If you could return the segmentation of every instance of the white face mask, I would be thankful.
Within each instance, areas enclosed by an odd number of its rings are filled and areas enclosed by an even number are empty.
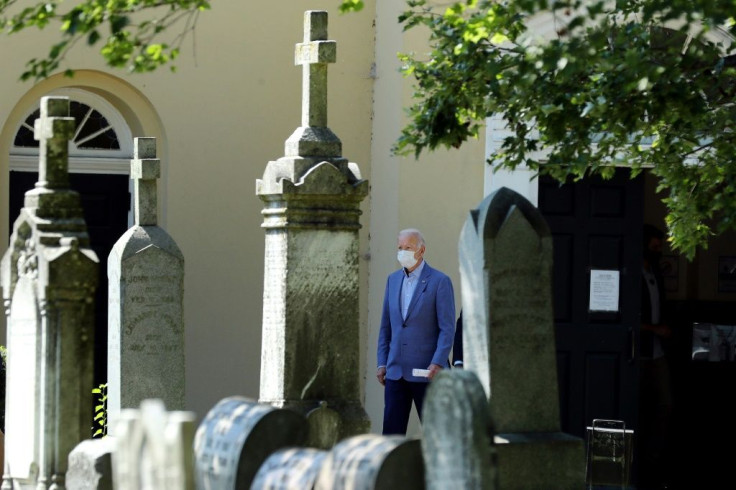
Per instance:
[[[416,265],[418,261],[414,256],[415,252],[408,250],[399,250],[397,254],[397,259],[401,266],[407,269],[410,269]]]

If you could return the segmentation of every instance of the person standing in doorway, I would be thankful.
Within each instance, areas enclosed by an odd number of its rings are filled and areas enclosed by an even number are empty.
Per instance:
[[[643,232],[643,257],[641,297],[640,362],[640,393],[639,400],[640,422],[639,426],[641,459],[640,477],[642,489],[660,489],[669,488],[665,472],[666,465],[665,454],[672,410],[672,398],[670,370],[666,354],[666,342],[672,335],[666,316],[664,283],[660,268],[660,261],[662,252],[664,233],[653,225],[645,225]]]
[[[428,383],[442,368],[449,367],[448,360],[453,341],[455,322],[454,292],[450,278],[424,261],[426,246],[422,233],[415,229],[405,229],[398,233],[398,248],[397,259],[402,268],[389,275],[386,286],[377,346],[377,379],[384,387],[384,407],[383,434],[406,434],[411,408],[413,403],[421,420],[423,402]],[[426,370],[426,374],[415,370]]]

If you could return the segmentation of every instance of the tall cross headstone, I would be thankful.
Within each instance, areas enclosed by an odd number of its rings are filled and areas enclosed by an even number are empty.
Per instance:
[[[168,233],[157,225],[157,180],[160,176],[160,161],[156,156],[156,138],[135,138],[134,158],[131,162],[131,177],[134,181],[134,208],[135,224],[116,242],[108,258],[109,305],[108,310],[108,422],[113,425],[122,408],[137,408],[144,399],[159,398],[171,409],[178,410],[184,409],[185,367],[183,304],[184,258],[178,246]]]
[[[459,247],[463,312],[463,347],[465,368],[475,372],[489,400],[491,416],[496,433],[494,437],[498,466],[498,489],[566,489],[583,488],[585,467],[582,439],[561,432],[552,297],[552,235],[541,213],[521,195],[507,188],[502,188],[487,197],[469,216],[463,228]]]
[[[282,408],[292,408],[321,421],[310,425],[330,434],[309,435],[313,441],[333,441],[369,430],[369,421],[361,402],[361,381],[360,359],[358,230],[361,202],[368,193],[368,182],[362,179],[357,165],[342,157],[340,140],[327,128],[326,83],[327,64],[335,59],[335,42],[327,40],[327,12],[309,10],[305,15],[305,42],[297,46],[297,64],[304,64],[304,98],[302,124],[286,142],[284,157],[268,163],[262,179],[257,181],[256,193],[264,202],[265,256],[260,401]],[[329,411],[337,413],[336,423],[325,423]]]
[[[98,258],[91,249],[78,193],[69,189],[68,166],[68,141],[73,134],[75,122],[69,115],[69,99],[65,97],[42,97],[39,117],[35,123],[35,137],[39,142],[39,180],[34,188],[25,194],[24,206],[13,226],[10,246],[2,260],[0,274],[7,319],[8,356],[6,402],[6,428],[3,490],[64,489],[68,455],[77,444],[91,435],[94,327],[94,292],[97,285]]]

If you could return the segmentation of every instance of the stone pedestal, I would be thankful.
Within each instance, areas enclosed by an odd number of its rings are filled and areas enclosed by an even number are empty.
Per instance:
[[[10,246],[3,258],[0,271],[8,328],[8,351],[3,489],[64,489],[68,455],[77,444],[91,435],[92,411],[94,324],[94,292],[97,285],[98,259],[90,247],[79,196],[69,188],[68,167],[68,140],[73,135],[75,122],[69,115],[69,99],[65,97],[44,97],[41,101],[40,117],[35,124],[35,137],[39,142],[39,180],[34,188],[26,193],[24,206],[13,226]]]
[[[528,433],[495,434],[494,441],[497,465],[497,488],[505,490],[539,490],[560,489],[579,490],[585,487],[585,453],[581,438],[560,432],[536,432]]]
[[[264,201],[265,261],[261,378],[259,401],[279,407],[291,408],[307,415],[311,412],[324,417],[324,411],[314,411],[324,400],[327,409],[336,412],[340,418],[334,434],[313,438],[320,440],[335,440],[369,430],[369,421],[361,402],[360,379],[359,284],[358,239],[360,203],[368,193],[368,182],[362,179],[357,165],[342,157],[340,141],[326,125],[326,64],[334,61],[335,53],[334,41],[327,41],[327,13],[319,11],[310,11],[305,14],[305,42],[297,46],[296,62],[304,65],[304,98],[302,124],[285,143],[285,156],[268,164],[256,188],[257,195]]]

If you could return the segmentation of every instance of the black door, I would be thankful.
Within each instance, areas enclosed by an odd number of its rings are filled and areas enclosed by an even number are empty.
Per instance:
[[[94,387],[107,381],[107,298],[108,294],[107,279],[107,260],[109,253],[116,242],[128,227],[128,213],[130,205],[129,180],[128,175],[94,174],[86,174],[70,173],[70,186],[80,194],[91,245],[100,260],[99,281],[95,299],[95,362]],[[38,173],[11,171],[9,185],[9,215],[11,227],[16,220],[23,205],[25,192],[33,188],[38,179]]]
[[[554,300],[562,427],[565,432],[584,437],[586,428],[595,419],[624,420],[627,429],[636,429],[638,396],[638,342],[641,266],[641,242],[643,191],[643,180],[641,176],[631,180],[627,169],[618,169],[613,179],[587,178],[579,182],[562,185],[551,179],[539,179],[539,208],[549,223],[554,238]],[[619,271],[618,311],[590,311],[590,289],[591,271]]]

